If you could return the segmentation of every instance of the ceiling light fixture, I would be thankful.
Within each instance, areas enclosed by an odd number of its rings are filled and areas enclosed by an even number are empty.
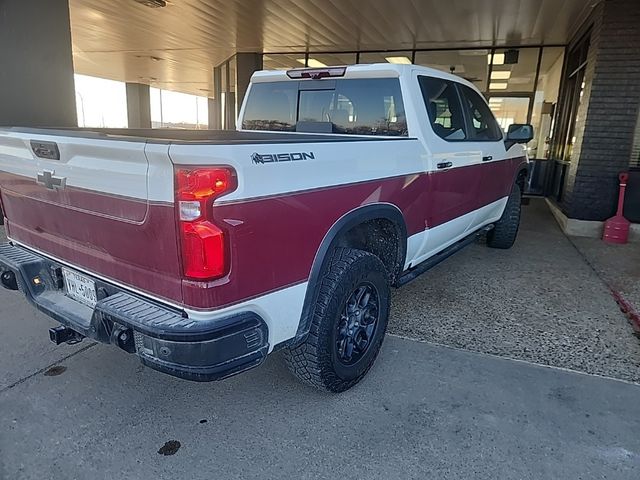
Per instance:
[[[492,90],[506,90],[508,87],[508,83],[496,82],[492,82],[491,84],[490,82],[489,89]]]
[[[492,71],[491,75],[491,79],[494,80],[508,80],[511,76],[511,71]]]
[[[297,61],[303,65],[307,64],[308,67],[316,68],[320,68],[328,66],[327,65],[320,61],[313,58],[309,58],[306,62],[304,58],[302,59],[297,59]]]
[[[493,65],[503,65],[505,62],[505,54],[503,53],[495,53],[493,56]],[[490,54],[489,54],[487,58],[487,62],[490,66],[492,59],[492,58]]]
[[[388,57],[385,57],[385,60],[390,63],[395,64],[410,64],[412,63],[410,59],[408,57],[404,56],[392,56]]]

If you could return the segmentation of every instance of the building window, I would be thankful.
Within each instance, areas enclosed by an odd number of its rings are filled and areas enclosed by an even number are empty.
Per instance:
[[[557,101],[559,80],[564,58],[564,47],[521,47],[517,48],[475,48],[452,50],[415,50],[364,52],[308,52],[266,53],[262,55],[263,70],[284,70],[307,67],[314,68],[337,65],[349,65],[357,63],[386,63],[407,64],[412,63],[433,68],[460,76],[472,83],[487,97],[491,109],[502,129],[506,130],[511,123],[533,123],[536,137],[528,146],[531,155],[540,158],[547,156],[554,105]],[[234,128],[239,106],[235,104],[235,57],[214,69],[214,82],[217,86],[213,101],[217,108],[213,113],[215,128]],[[354,116],[353,105],[346,109],[350,117]]]
[[[516,123],[527,123],[527,119],[529,107],[530,99],[526,97],[492,96],[489,98],[489,107],[493,112],[501,128],[506,132],[509,126],[510,125]]]
[[[306,55],[303,51],[302,53],[286,54],[263,54],[262,58],[263,60],[263,68],[266,70],[286,70],[305,67]]]
[[[531,93],[534,91],[537,67],[540,50],[539,48],[513,48],[509,49],[495,49],[487,60],[490,65],[488,92],[502,94],[506,92]]]
[[[425,66],[446,72],[455,74],[473,83],[481,92],[486,92],[488,75],[490,54],[491,50],[485,49],[470,49],[466,50],[423,51],[416,52],[415,57],[415,64]]]
[[[78,126],[90,128],[128,128],[126,89],[125,83],[96,77],[74,74]]]
[[[155,88],[150,88],[151,118],[153,128],[171,128],[194,129],[204,129],[208,128],[208,102],[207,97],[203,97],[167,90],[163,90]]]
[[[321,68],[325,66],[332,66],[351,65],[356,63],[356,53],[309,53],[307,60],[307,66],[311,68]]]
[[[412,62],[413,55],[411,51],[392,51],[388,52],[360,52],[358,62],[362,64],[386,63],[405,64],[411,64]]]
[[[588,33],[568,52],[559,101],[560,108],[556,117],[551,150],[552,159],[570,162],[575,140],[575,127],[578,120],[579,107],[581,103],[585,85],[584,79],[590,42],[590,33]]]
[[[545,159],[549,158],[551,135],[553,124],[553,117],[558,101],[558,95],[564,60],[564,47],[543,47],[537,84],[534,95],[534,100],[530,121],[534,128],[534,139],[529,144],[529,152],[532,158]]]

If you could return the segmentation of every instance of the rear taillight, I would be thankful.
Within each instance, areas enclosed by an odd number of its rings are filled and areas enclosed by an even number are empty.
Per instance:
[[[190,167],[188,168],[177,168],[175,172],[175,180],[177,213],[179,224],[183,269],[185,277],[201,280],[209,280],[221,277],[227,272],[228,264],[228,246],[225,240],[225,232],[213,222],[213,200],[234,190],[237,185],[235,171],[229,167],[205,168]]]

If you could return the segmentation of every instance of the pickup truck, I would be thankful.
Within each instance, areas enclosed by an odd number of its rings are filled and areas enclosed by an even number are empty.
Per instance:
[[[21,291],[34,306],[61,324],[48,333],[56,344],[77,342],[86,337],[114,345],[139,357],[146,366],[187,380],[205,381],[220,379],[260,365],[271,352],[282,351],[289,368],[305,383],[337,393],[353,386],[369,371],[380,349],[387,328],[391,287],[401,286],[483,234],[489,247],[510,248],[516,238],[520,216],[521,194],[527,173],[526,142],[532,138],[531,125],[511,125],[505,135],[480,92],[470,83],[454,75],[412,65],[377,64],[255,72],[238,117],[238,131],[112,130],[0,128],[0,189],[8,242],[0,247],[0,281],[5,288]]]

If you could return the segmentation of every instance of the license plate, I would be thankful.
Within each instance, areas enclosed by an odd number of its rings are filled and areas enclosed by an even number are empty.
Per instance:
[[[95,307],[97,300],[95,282],[86,276],[62,267],[63,276],[65,287],[65,294],[75,300],[91,307]]]

